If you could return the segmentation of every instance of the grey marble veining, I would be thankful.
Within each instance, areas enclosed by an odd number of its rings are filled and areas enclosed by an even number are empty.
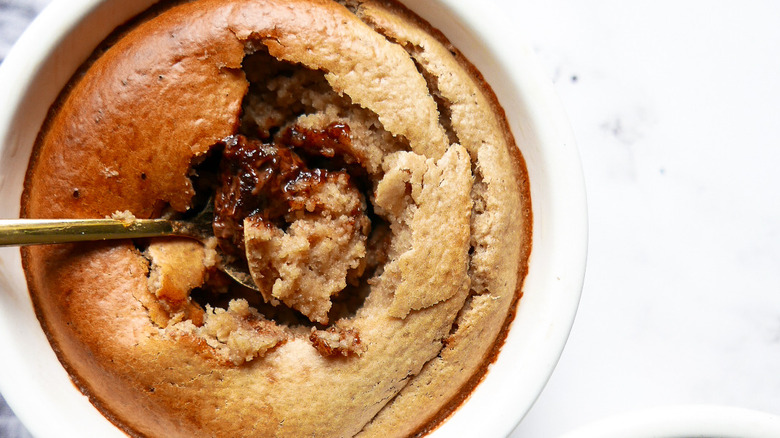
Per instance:
[[[13,44],[27,26],[34,18],[51,0],[0,0],[0,61],[4,59]]]
[[[0,437],[9,438],[27,438],[32,436],[29,433],[21,423],[15,416],[2,397],[0,395]]]
[[[594,421],[652,407],[685,404],[717,404],[780,414],[780,190],[780,124],[776,123],[780,107],[780,63],[777,56],[779,2],[714,1],[528,0],[513,3],[493,0],[529,36],[569,115],[582,157],[589,200],[590,232],[588,266],[579,313],[564,354],[545,391],[512,437],[551,438]]]

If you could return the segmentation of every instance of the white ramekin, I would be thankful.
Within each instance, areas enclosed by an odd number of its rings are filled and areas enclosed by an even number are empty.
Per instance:
[[[619,414],[584,426],[564,435],[559,438],[693,438],[780,438],[780,417],[767,413],[735,407],[708,405],[674,405],[651,408]]]
[[[586,199],[580,160],[568,123],[550,83],[537,64],[530,47],[501,13],[465,0],[405,1],[406,5],[439,29],[477,66],[494,89],[506,113],[529,170],[533,209],[533,248],[523,296],[503,349],[483,380],[467,401],[431,435],[437,437],[487,436],[494,437],[507,436],[528,411],[544,387],[561,354],[574,319],[584,276],[587,239]],[[0,217],[18,217],[23,180],[33,143],[50,105],[79,65],[113,29],[152,4],[154,0],[55,0],[36,18],[0,66]],[[0,390],[11,408],[34,435],[42,437],[124,436],[121,432],[102,416],[74,386],[51,349],[34,314],[21,266],[18,248],[2,248],[0,254]]]

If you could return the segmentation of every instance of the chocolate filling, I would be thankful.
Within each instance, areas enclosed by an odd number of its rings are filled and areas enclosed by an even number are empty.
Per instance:
[[[285,230],[295,213],[306,210],[306,201],[317,188],[341,175],[347,176],[350,189],[359,190],[347,170],[335,170],[350,168],[357,173],[366,173],[356,165],[358,161],[346,149],[350,142],[349,128],[346,124],[333,123],[325,129],[306,129],[296,126],[288,128],[274,142],[268,143],[238,135],[228,137],[222,144],[222,156],[214,204],[215,215],[213,225],[214,233],[224,254],[246,260],[243,221],[248,218],[253,218],[266,224]],[[361,209],[349,213],[356,218],[365,213]],[[306,161],[313,163],[311,168]]]
[[[242,134],[232,135],[213,147],[213,156],[204,160],[193,172],[201,177],[194,181],[201,199],[208,198],[208,193],[213,193],[214,211],[213,229],[220,251],[232,263],[248,268],[245,223],[267,228],[278,236],[287,232],[290,225],[300,220],[346,217],[353,234],[372,247],[380,246],[385,239],[377,237],[388,232],[365,199],[372,188],[360,156],[351,149],[350,127],[344,123],[334,122],[322,129],[309,128],[293,125],[277,132],[273,139],[251,138]],[[281,277],[278,271],[269,263],[255,269],[255,280],[265,300],[236,285],[231,285],[226,295],[224,286],[213,292],[207,284],[192,292],[193,299],[201,304],[225,308],[231,298],[244,298],[264,314],[282,323],[311,325],[310,321],[298,312],[281,311],[262,301],[277,303],[269,297],[276,281]],[[366,272],[366,262],[361,260],[358,267],[347,270],[345,289],[336,293],[331,320],[351,314],[359,308],[364,294],[365,273],[372,273],[376,263],[372,263]],[[360,201],[346,209],[329,200],[334,189]],[[372,221],[377,223],[377,233],[369,239],[372,232]],[[318,237],[309,237],[313,246]]]
[[[210,275],[219,277],[215,288],[208,282],[192,290],[191,299],[203,307],[227,308],[231,299],[241,298],[266,317],[286,326],[325,327],[338,320],[352,316],[361,307],[369,289],[368,280],[382,269],[391,232],[385,219],[377,215],[370,201],[381,171],[376,153],[378,147],[389,151],[408,148],[404,142],[389,135],[371,112],[352,103],[348,97],[335,92],[323,77],[325,73],[273,58],[261,44],[243,60],[243,69],[251,85],[243,103],[243,112],[237,132],[214,145],[206,156],[200,156],[194,164],[191,173],[196,193],[191,210],[200,211],[208,200],[214,200],[213,231],[224,262],[247,269],[260,290],[259,294],[232,282],[226,286],[220,272]],[[302,247],[299,256],[291,257],[286,248]],[[317,309],[307,309],[305,301],[318,301]]]

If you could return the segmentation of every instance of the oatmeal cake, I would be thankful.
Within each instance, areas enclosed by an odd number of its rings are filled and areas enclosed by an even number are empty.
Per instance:
[[[72,80],[53,107],[40,134],[28,171],[22,203],[23,217],[100,218],[116,214],[129,218],[186,217],[210,205],[214,211],[214,238],[205,243],[179,238],[44,246],[23,248],[23,261],[36,312],[55,351],[77,386],[107,418],[131,436],[366,436],[424,436],[453,411],[480,380],[501,345],[520,293],[530,248],[531,211],[526,170],[497,99],[474,67],[437,31],[402,6],[391,1],[269,0],[193,0],[161,3],[110,36]],[[239,286],[220,270],[225,263],[245,268],[258,290]]]

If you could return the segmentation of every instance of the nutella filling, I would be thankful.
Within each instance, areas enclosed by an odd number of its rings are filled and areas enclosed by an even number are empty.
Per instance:
[[[344,289],[348,283],[355,285],[365,267],[366,241],[372,224],[366,215],[366,200],[346,168],[358,169],[357,160],[347,151],[350,143],[349,127],[344,124],[333,123],[324,129],[308,129],[297,126],[286,128],[274,141],[266,143],[240,135],[231,136],[224,141],[216,194],[213,228],[223,254],[246,266],[265,301],[277,306],[281,302],[299,311],[313,321],[326,324],[331,306],[330,297]]]

